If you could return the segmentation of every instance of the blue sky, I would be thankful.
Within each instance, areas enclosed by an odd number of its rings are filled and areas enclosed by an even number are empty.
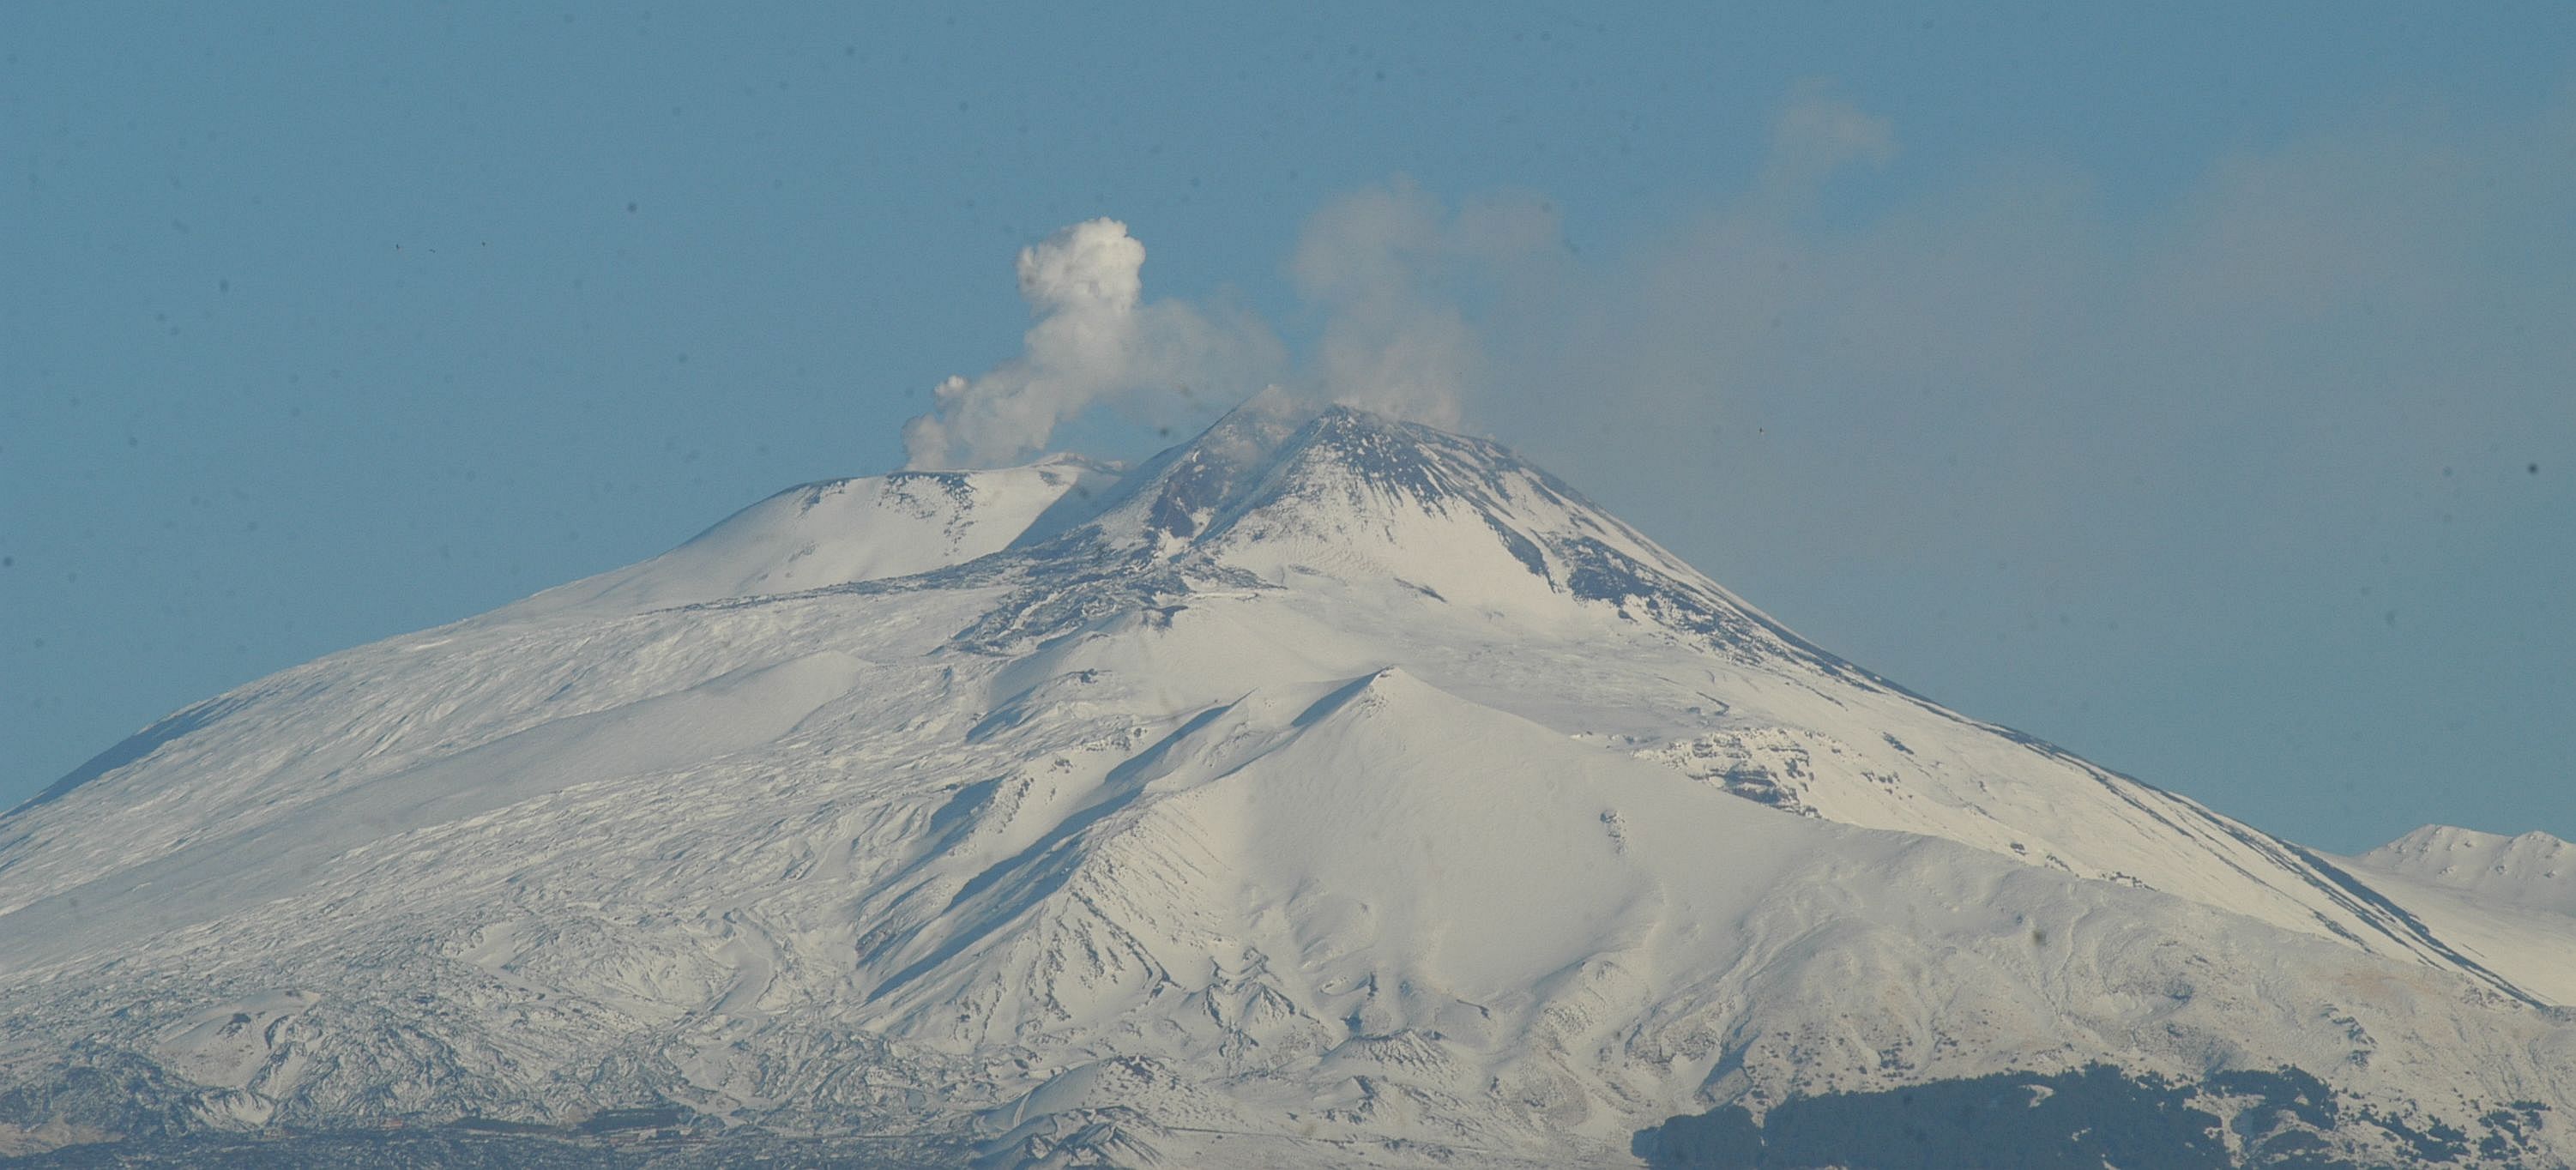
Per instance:
[[[1144,297],[1276,340],[1282,376],[1333,385],[1426,335],[1456,358],[1436,410],[1521,447],[1736,590],[1825,644],[1972,714],[2014,725],[2307,842],[2350,851],[2426,822],[2576,832],[2576,10],[2557,5],[1985,6],[1003,6],[904,14],[776,4],[760,13],[601,7],[26,4],[0,16],[0,802],[23,797],[168,709],[331,650],[452,619],[659,550],[786,483],[889,469],[935,384],[1009,360],[1029,325],[1011,257],[1063,225],[1114,215],[1145,244]],[[1215,383],[1193,398],[1126,394],[1060,428],[1053,444],[1133,457],[1241,395]]]

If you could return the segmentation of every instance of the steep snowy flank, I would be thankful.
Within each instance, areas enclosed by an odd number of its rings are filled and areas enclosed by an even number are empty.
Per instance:
[[[2024,737],[1956,715],[1801,640],[1553,479],[1490,443],[1370,416],[1262,400],[1117,480],[1084,463],[823,484],[771,498],[666,556],[461,623],[336,654],[188,708],[0,821],[0,1151],[93,1136],[490,1119],[554,1128],[619,1117],[685,1118],[693,1132],[894,1133],[979,1147],[995,1165],[1633,1165],[1719,1133],[1929,1082],[2116,1094],[2218,1120],[2200,1140],[2248,1162],[2285,1150],[2373,1165],[2433,1160],[2453,1147],[2532,1165],[2566,1164],[2576,1071],[2575,958],[2541,850],[2429,842],[2391,862],[2324,858]],[[2437,854],[2516,874],[2505,899]]]
[[[1256,401],[1190,444],[1137,471],[1097,521],[1042,552],[1090,540],[1304,598],[1334,593],[1327,625],[1373,624],[1371,647],[1398,645],[1427,679],[1570,734],[1591,734],[1768,804],[1847,823],[1937,835],[2033,864],[2156,889],[2366,949],[2467,973],[2511,996],[2534,996],[2530,983],[2576,965],[2576,940],[2493,966],[2459,949],[2328,861],[2179,796],[2104,770],[2043,742],[1959,716],[1806,642],[1545,473],[1491,443],[1336,407],[1308,413],[1276,401]],[[1516,676],[1509,663],[1554,642],[1568,643],[1543,669]],[[1517,652],[1500,661],[1479,649],[1502,636]],[[1027,598],[1030,613],[1067,600],[1054,592]],[[1569,703],[1560,678],[1588,675]],[[1621,644],[1615,664],[1601,662],[1607,644]]]

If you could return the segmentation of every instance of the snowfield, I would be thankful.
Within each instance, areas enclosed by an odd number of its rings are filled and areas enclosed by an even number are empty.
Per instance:
[[[2234,1161],[2568,1165],[2576,1143],[2576,856],[2556,841],[2428,829],[2360,859],[2328,858],[2019,734],[1956,714],[1813,646],[1496,445],[1353,411],[1262,399],[1132,471],[1065,457],[1001,471],[913,473],[792,488],[666,554],[457,624],[332,655],[175,713],[0,822],[0,1154],[86,1140],[486,1120],[552,1127],[664,1108],[692,1135],[900,1134],[960,1143],[994,1165],[1690,1165],[1682,1119],[2006,1074],[2066,1077],[2028,1093],[2134,1082],[2190,1093]],[[2284,1069],[2324,1086],[2290,1091],[2254,1077]]]

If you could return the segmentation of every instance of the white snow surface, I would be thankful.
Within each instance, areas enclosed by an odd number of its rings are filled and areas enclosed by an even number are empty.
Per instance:
[[[2460,950],[2495,971],[2508,972],[2528,991],[2555,1004],[2576,1004],[2576,879],[2576,847],[2540,831],[2510,836],[2439,825],[2424,827],[2360,856],[2337,863]]]
[[[41,1083],[110,1052],[151,1063],[196,1124],[227,1128],[478,1114],[555,1122],[653,1100],[789,1130],[952,1130],[980,1135],[1000,1163],[1631,1165],[1629,1133],[1715,1105],[2101,1061],[2172,1077],[2297,1065],[2387,1116],[2467,1126],[2504,1101],[2576,1108],[2576,935],[2566,927],[2564,844],[2418,834],[2361,859],[2329,859],[2023,736],[1960,716],[1811,646],[1556,481],[1491,444],[1336,407],[1319,413],[1264,399],[1122,477],[1087,461],[809,485],[766,500],[671,553],[461,623],[328,656],[176,713],[0,821],[0,1086]]]
[[[641,563],[560,586],[495,612],[495,620],[532,619],[575,611],[634,612],[741,596],[781,593],[914,574],[956,564],[997,551],[1040,526],[1060,504],[1078,508],[1082,499],[1116,479],[1114,466],[1061,454],[1028,466],[976,472],[912,471],[799,485],[752,505],[670,552]]]
[[[2353,860],[2357,867],[2471,894],[2486,902],[2576,916],[2576,846],[2540,831],[2508,836],[2448,826],[2424,826]]]

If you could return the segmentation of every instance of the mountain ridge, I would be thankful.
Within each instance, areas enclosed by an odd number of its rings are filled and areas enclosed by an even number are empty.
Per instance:
[[[1239,1164],[1322,1139],[1355,1164],[1412,1164],[1445,1156],[1633,1166],[1630,1136],[1675,1116],[2023,1072],[2056,1075],[2100,1062],[2189,1085],[2229,1070],[2305,1069],[2377,1122],[2293,1129],[2353,1159],[2416,1157],[2402,1132],[2447,1125],[2564,1161],[2553,1126],[2480,1120],[2519,1101],[2576,1107],[2570,947],[2462,894],[2311,852],[2017,734],[1958,715],[1815,648],[1499,445],[1352,411],[1268,400],[1127,472],[1084,462],[791,488],[666,555],[473,619],[343,652],[241,688],[147,734],[83,781],[0,817],[0,1011],[28,1024],[0,1061],[0,1126],[83,1125],[133,1136],[482,1116],[564,1127],[607,1109],[683,1107],[702,1129],[901,1133],[974,1142],[1000,1164]],[[154,1116],[37,1109],[106,1055],[155,1070]],[[2206,1106],[2263,1133],[2246,1100],[2211,1089]]]

